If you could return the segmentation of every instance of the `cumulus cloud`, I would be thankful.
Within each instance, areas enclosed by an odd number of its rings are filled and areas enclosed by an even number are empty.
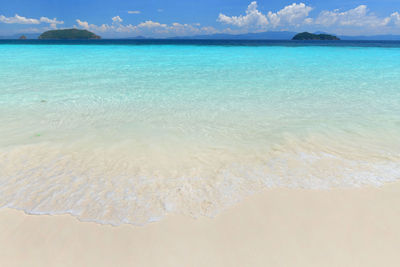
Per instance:
[[[121,23],[123,20],[119,17],[121,16],[116,16],[112,18],[112,21],[116,23]]]
[[[17,13],[14,17],[5,17],[4,15],[0,15],[0,22],[2,22],[8,24],[40,24],[40,22],[38,19],[28,18],[21,16],[20,17]]]
[[[395,12],[391,14],[388,24],[391,22],[393,22],[394,25],[399,26],[400,26],[400,14],[399,12]]]
[[[80,27],[84,28],[85,29],[89,29],[90,27],[88,22],[79,20],[78,18],[76,21]]]
[[[142,12],[135,10],[133,11],[128,11],[128,14],[139,14]]]
[[[82,21],[78,19],[76,21],[78,25],[77,27],[82,28],[87,30],[91,30],[97,32],[104,32],[110,29],[111,27],[109,25],[103,24],[99,26],[98,26],[94,24],[90,24],[86,21]]]
[[[50,24],[50,28],[55,29],[57,29],[57,25],[62,24],[64,24],[64,21],[58,21],[57,18],[50,19],[46,17],[41,17],[40,20],[40,22],[46,23]]]
[[[146,21],[141,23],[137,25],[137,27],[148,28],[165,28],[168,26],[165,24],[161,24],[158,22],[154,22],[150,20],[148,21]]]
[[[315,20],[314,23],[317,26],[321,26],[341,32],[354,32],[358,31],[358,33],[377,33],[388,32],[391,30],[395,30],[400,24],[400,14],[397,12],[392,13],[389,17],[377,17],[374,13],[370,11],[366,5],[359,5],[359,6],[349,10],[345,11],[341,11],[337,9],[332,11],[322,11]]]
[[[64,24],[64,21],[58,21],[57,18],[50,19],[46,17],[41,17],[40,20],[40,22],[51,24]]]
[[[339,10],[329,11],[322,11],[319,15],[315,21],[315,23],[320,25],[327,26],[337,25],[342,26],[381,26],[387,24],[386,20],[379,18],[372,13],[370,13],[366,5],[361,5],[356,8],[341,12]]]
[[[0,22],[2,22],[8,24],[38,24],[45,23],[50,24],[50,28],[52,29],[56,29],[58,24],[64,24],[64,22],[62,21],[58,21],[56,18],[50,19],[47,17],[41,17],[40,19],[28,18],[16,14],[14,17],[6,17],[2,15],[0,17]]]
[[[294,3],[290,5],[286,6],[282,9],[275,13],[270,11],[266,15],[258,10],[258,6],[256,1],[252,1],[247,8],[246,15],[234,16],[228,16],[224,14],[220,13],[217,21],[227,24],[233,25],[240,28],[244,28],[258,30],[264,30],[270,28],[276,28],[279,26],[290,26],[297,27],[303,24],[309,24],[312,20],[309,18],[307,18],[309,14],[313,9],[312,7],[308,6],[303,3]]]
[[[269,23],[267,17],[258,10],[258,6],[256,1],[252,1],[248,6],[246,11],[246,15],[234,16],[228,16],[224,14],[220,13],[217,21],[227,24],[233,25],[238,27],[253,28],[263,29],[267,27]]]
[[[275,13],[271,12],[272,11],[268,12],[268,18],[270,22],[273,27],[284,26],[288,25],[291,26],[300,26],[305,23],[308,24],[312,22],[308,17],[313,8],[302,3],[296,4],[298,3],[294,3],[287,6]]]

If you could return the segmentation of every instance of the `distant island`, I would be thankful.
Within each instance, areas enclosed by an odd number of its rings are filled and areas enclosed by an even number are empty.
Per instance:
[[[61,30],[53,30],[47,31],[43,33],[39,36],[39,39],[52,40],[86,40],[101,39],[101,37],[91,32],[86,30],[72,29],[63,29]]]
[[[193,40],[279,40],[291,40],[298,32],[282,31],[268,31],[266,32],[251,33],[241,34],[221,34],[221,33],[206,35],[177,36],[165,38],[166,39]],[[392,35],[389,34],[385,35],[374,35],[356,36],[336,35],[340,40],[349,41],[358,41],[362,40],[369,41],[400,41],[400,35]],[[0,36],[0,40],[3,39],[10,39],[8,40],[19,39],[23,35],[28,39],[38,39],[40,34],[34,33],[20,33],[11,35],[4,36]],[[119,39],[156,39],[153,37],[137,36],[135,37],[125,37]],[[318,35],[327,33],[321,32],[315,32],[312,34]]]
[[[294,40],[339,40],[341,39],[336,36],[327,34],[313,34],[308,32],[305,32],[297,34],[291,39]]]

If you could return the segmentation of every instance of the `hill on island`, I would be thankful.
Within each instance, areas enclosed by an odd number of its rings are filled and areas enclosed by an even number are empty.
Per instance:
[[[47,31],[43,33],[39,36],[39,39],[45,39],[50,40],[48,39],[57,40],[55,39],[64,40],[84,40],[101,39],[101,37],[91,32],[86,30],[74,29],[64,29],[60,30],[53,30]]]
[[[325,34],[313,34],[308,32],[305,32],[297,34],[291,39],[294,40],[340,40],[339,38],[333,35]]]

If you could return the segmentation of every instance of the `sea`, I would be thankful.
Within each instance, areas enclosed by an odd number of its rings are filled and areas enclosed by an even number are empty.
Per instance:
[[[22,210],[29,214],[69,214],[80,220],[117,226],[123,224],[143,225],[163,219],[167,214],[181,214],[194,217],[206,216],[213,217],[250,195],[274,188],[321,190],[367,186],[380,186],[400,179],[400,41],[308,41],[184,40],[104,40],[80,41],[0,40],[0,207]]]

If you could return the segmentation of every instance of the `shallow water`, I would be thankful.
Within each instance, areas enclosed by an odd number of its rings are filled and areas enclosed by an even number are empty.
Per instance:
[[[0,206],[21,209],[34,214],[71,214],[82,220],[117,225],[126,223],[142,225],[160,219],[171,211],[194,216],[212,216],[246,196],[267,187],[287,187],[320,189],[367,185],[378,185],[400,179],[400,47],[312,46],[271,46],[132,45],[25,45],[1,44],[0,52]]]

